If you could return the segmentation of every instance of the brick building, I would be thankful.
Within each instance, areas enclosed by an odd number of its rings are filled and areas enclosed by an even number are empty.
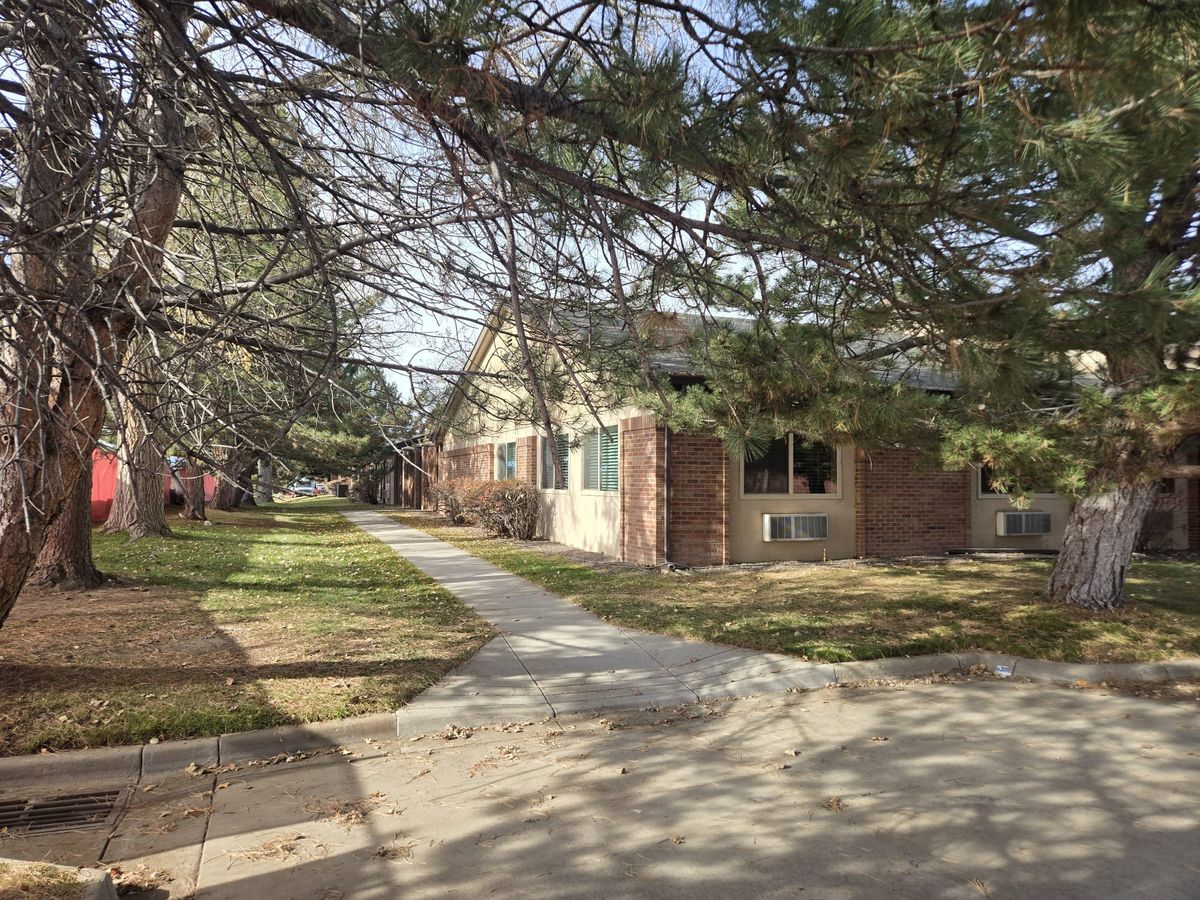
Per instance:
[[[978,468],[946,472],[921,467],[916,453],[900,448],[866,450],[815,444],[798,435],[784,435],[755,461],[731,457],[713,435],[679,433],[665,428],[650,411],[627,403],[627,398],[596,395],[585,404],[559,403],[554,411],[557,433],[552,441],[537,426],[519,424],[511,411],[531,407],[519,387],[505,398],[491,386],[486,403],[470,402],[471,384],[464,378],[449,404],[446,425],[395,467],[409,486],[391,493],[400,505],[433,508],[429,483],[452,478],[521,479],[539,486],[544,504],[541,534],[548,539],[641,564],[699,566],[749,562],[927,554],[969,547],[1044,550],[1057,548],[1070,507],[1056,495],[1035,495],[1031,508],[1017,511],[1007,495],[994,493]],[[1196,481],[1180,480],[1165,487],[1158,521],[1162,546],[1186,549],[1200,534],[1200,496]],[[505,371],[513,358],[502,329],[490,328],[482,332],[467,367],[474,372]],[[555,457],[564,477],[555,480]],[[929,389],[946,389],[932,377]]]

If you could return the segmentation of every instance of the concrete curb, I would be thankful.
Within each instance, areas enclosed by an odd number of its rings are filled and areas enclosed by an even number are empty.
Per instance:
[[[134,783],[140,778],[143,746],[124,746],[4,758],[0,760],[0,785],[5,789],[18,782],[37,782],[49,778],[67,779],[85,784],[115,784]]]
[[[87,868],[78,869],[74,867],[42,863],[60,871],[68,872],[77,876],[81,887],[81,900],[117,900],[118,895],[113,882],[108,872],[104,870]],[[0,858],[0,863],[11,865],[15,867],[23,867],[31,865],[31,861],[6,858]]]
[[[73,787],[134,784],[143,779],[158,779],[182,774],[193,763],[204,767],[268,758],[284,753],[308,752],[361,742],[366,739],[389,740],[395,737],[395,718],[392,712],[303,725],[227,734],[217,737],[171,741],[162,743],[0,758],[0,792],[9,793],[29,785],[41,785],[52,779],[71,781]]]
[[[82,869],[77,871],[81,881],[85,886],[81,900],[116,900],[119,896],[111,877],[107,871],[96,869]]]
[[[394,713],[383,713],[299,726],[286,726],[258,731],[224,734],[219,739],[218,762],[222,764],[266,758],[283,753],[306,752],[361,742],[367,739],[388,740],[395,736]]]
[[[264,759],[283,753],[309,752],[369,740],[384,741],[415,733],[416,721],[399,724],[396,713],[384,713],[338,720],[149,745],[106,748],[6,758],[0,758],[0,783],[5,789],[50,778],[69,779],[88,784],[135,783],[145,776],[159,778],[182,773],[191,763],[206,766]],[[833,685],[878,680],[900,680],[967,670],[981,664],[991,673],[1004,666],[1012,677],[1042,683],[1061,684],[1110,682],[1144,684],[1200,679],[1200,659],[1171,660],[1160,663],[1083,664],[1046,661],[986,652],[968,652],[831,664],[813,662],[809,671],[792,672],[785,676],[792,688],[817,689]],[[448,723],[477,725],[490,723],[458,721],[452,709],[421,715],[419,725],[434,731]],[[715,699],[718,693],[715,686],[701,699]],[[587,712],[603,712],[600,706]],[[736,691],[719,696],[737,696]],[[494,721],[508,721],[502,716]]]

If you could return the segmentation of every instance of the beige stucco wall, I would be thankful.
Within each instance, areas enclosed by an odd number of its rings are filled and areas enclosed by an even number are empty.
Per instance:
[[[560,413],[561,421],[578,423],[574,426],[562,429],[572,442],[569,452],[568,486],[565,490],[541,489],[543,502],[542,533],[549,540],[619,558],[621,554],[621,491],[585,490],[583,486],[583,448],[578,442],[579,435],[596,427],[595,419],[584,408]],[[619,427],[620,420],[643,414],[643,410],[627,407],[601,413],[600,420],[605,427]],[[538,456],[538,485],[542,483],[544,461]],[[524,434],[540,434],[540,429],[524,429]]]
[[[1060,546],[1070,506],[1066,499],[1056,494],[1034,494],[1025,511],[1049,512],[1051,516],[1051,533],[1047,535],[1015,536],[998,536],[996,524],[998,512],[1017,510],[1009,495],[985,493],[981,490],[980,475],[978,468],[972,468],[971,518],[972,546],[982,548],[1008,548],[1028,550],[1056,550]]]
[[[564,490],[542,490],[543,508],[540,534],[548,540],[616,557],[621,555],[621,492],[583,489],[583,450],[577,445],[570,448],[568,489]],[[458,417],[442,439],[446,450],[483,443],[494,443],[497,449],[493,467],[494,476],[502,471],[502,445],[523,437],[543,434],[542,429],[529,424],[518,424],[508,418],[524,399],[503,385],[488,385],[488,403],[478,405],[462,403]],[[596,417],[583,403],[560,403],[552,406],[551,413],[555,421],[562,424],[562,431],[575,442],[579,435],[596,429]],[[646,410],[631,405],[614,409],[598,409],[600,422],[606,427],[619,426],[620,420],[646,414]],[[494,372],[499,354],[488,353],[479,367]],[[537,469],[539,487],[543,461],[539,454]]]
[[[981,491],[976,472],[972,505],[972,546],[983,548],[1010,548],[1028,550],[1056,550],[1060,548],[1066,523],[1070,510],[1070,502],[1057,494],[1039,494],[1033,496],[1027,510],[1049,512],[1051,516],[1052,533],[1040,536],[997,536],[996,531],[996,513],[1017,509],[1006,495],[986,494]],[[1165,549],[1187,549],[1186,479],[1175,479],[1175,493],[1163,495],[1159,501],[1159,508],[1172,510],[1172,527]]]
[[[855,554],[854,455],[852,447],[838,447],[838,494],[799,494],[783,497],[756,495],[743,495],[743,472],[741,459],[736,457],[729,460],[729,482],[731,489],[729,508],[729,548],[731,563],[852,558]],[[782,541],[768,542],[763,540],[763,515],[770,513],[825,513],[828,517],[828,539],[824,541]]]

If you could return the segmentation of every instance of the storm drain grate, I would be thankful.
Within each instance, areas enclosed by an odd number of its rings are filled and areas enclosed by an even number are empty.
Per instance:
[[[116,816],[120,789],[31,799],[0,800],[0,833],[43,833],[104,825]]]

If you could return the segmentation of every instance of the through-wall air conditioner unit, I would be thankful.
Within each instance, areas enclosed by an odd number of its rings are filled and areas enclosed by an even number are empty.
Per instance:
[[[1047,512],[1029,511],[1001,511],[997,513],[996,526],[996,535],[1001,536],[1026,536],[1045,535],[1051,533],[1051,514]]]
[[[828,515],[821,513],[809,514],[763,514],[763,540],[767,542],[782,541],[809,541],[822,540],[828,538]]]

